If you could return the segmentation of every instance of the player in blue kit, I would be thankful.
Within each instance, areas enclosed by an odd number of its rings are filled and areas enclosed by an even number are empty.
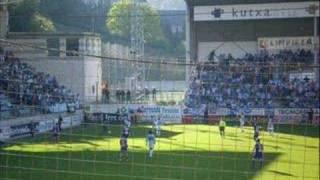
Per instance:
[[[154,145],[156,144],[156,140],[155,136],[152,131],[153,130],[150,130],[146,138],[146,143],[149,149],[149,157],[152,158],[154,149]]]
[[[253,152],[252,167],[255,168],[255,162],[258,161],[259,161],[260,165],[260,169],[261,168],[263,163],[264,157],[263,151],[264,151],[263,145],[260,141],[260,139],[258,139],[257,138],[256,143],[254,147]]]
[[[53,134],[53,137],[55,141],[55,143],[58,143],[60,134],[60,128],[58,123],[56,123],[53,128],[52,130]]]
[[[127,161],[128,159],[128,145],[127,136],[124,134],[123,133],[120,139],[120,161],[125,160]]]

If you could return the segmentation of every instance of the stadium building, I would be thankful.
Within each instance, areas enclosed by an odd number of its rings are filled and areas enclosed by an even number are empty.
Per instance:
[[[48,33],[10,32],[8,24],[9,24],[9,14],[7,5],[17,1],[12,1],[0,0],[0,39],[5,40],[0,42],[0,46],[4,46],[6,51],[10,51],[17,57],[23,61],[34,67],[36,71],[45,72],[55,76],[60,83],[69,89],[78,94],[82,102],[88,102],[99,101],[101,96],[102,69],[101,60],[101,39],[100,35],[93,33]]]
[[[305,1],[289,0],[281,2],[273,0],[265,0],[261,1],[253,0],[248,1],[240,0],[225,1],[221,0],[186,0],[187,8],[187,23],[186,27],[187,37],[187,60],[192,62],[203,61],[210,59],[212,55],[218,56],[222,54],[230,54],[234,57],[241,57],[247,53],[255,53],[263,49],[269,51],[277,51],[283,49],[298,49],[296,48],[311,49],[316,48],[314,42],[314,36],[318,37],[319,31],[316,29],[318,25],[316,20],[319,20],[319,2],[311,1]]]
[[[186,74],[189,85],[185,98],[186,114],[203,114],[207,107],[209,113],[215,114],[219,107],[230,109],[236,112],[242,111],[240,107],[246,108],[251,107],[273,108],[296,107],[303,108],[318,107],[317,103],[313,102],[309,105],[283,105],[290,101],[283,96],[272,95],[267,82],[275,80],[284,84],[290,84],[292,80],[311,82],[315,84],[319,83],[318,74],[318,54],[319,32],[318,28],[319,16],[319,2],[311,1],[297,1],[293,0],[280,2],[272,0],[256,1],[252,0],[248,1],[239,0],[227,1],[217,0],[213,1],[205,0],[186,0],[187,8],[186,40],[187,62],[198,64],[187,69]],[[258,104],[252,103],[251,99],[257,98],[256,93],[253,89],[259,86],[262,88],[272,100]],[[238,80],[245,77],[252,80],[245,81],[249,87],[242,86]],[[255,96],[242,97],[249,90]],[[262,75],[266,77],[263,81],[258,80]],[[255,69],[247,72],[241,68]],[[246,99],[238,105],[239,99]],[[301,103],[309,101],[302,98]],[[266,70],[261,69],[267,64]],[[240,91],[238,95],[232,92]],[[293,99],[298,99],[297,93],[296,95]],[[230,101],[226,103],[228,96]],[[217,64],[211,67],[212,63]],[[280,75],[283,80],[279,80]]]

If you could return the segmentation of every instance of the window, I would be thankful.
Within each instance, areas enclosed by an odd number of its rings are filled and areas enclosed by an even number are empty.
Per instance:
[[[48,52],[48,56],[59,56],[60,54],[59,50],[60,48],[59,39],[55,38],[50,38],[52,39],[47,39],[47,48],[49,49]],[[50,50],[51,49],[53,50]]]
[[[66,56],[78,56],[77,52],[79,52],[79,39],[77,38],[69,38],[67,39],[66,40],[66,47],[67,53],[66,51]]]

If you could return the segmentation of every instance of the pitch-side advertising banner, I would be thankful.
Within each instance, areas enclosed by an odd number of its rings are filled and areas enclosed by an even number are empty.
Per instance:
[[[181,123],[181,117],[182,115],[180,106],[163,106],[143,104],[133,104],[125,105],[127,104],[119,105],[110,105],[106,104],[104,105],[91,105],[89,109],[90,109],[89,113],[109,113],[113,114],[116,113],[125,114],[129,113],[129,115],[137,115],[141,117],[141,121],[152,121],[152,118],[157,118],[159,115],[164,123]]]
[[[31,128],[29,127],[33,126],[36,133],[42,133],[47,132],[52,130],[56,122],[57,123],[58,122],[58,118],[51,119],[49,118],[50,119],[40,120],[36,122],[35,122],[24,123],[15,125],[11,125],[0,127],[0,140],[5,140],[13,138],[17,138],[31,135]],[[82,121],[82,113],[77,114],[76,112],[75,114],[71,116],[67,116],[63,117],[62,128],[68,128],[80,125]]]

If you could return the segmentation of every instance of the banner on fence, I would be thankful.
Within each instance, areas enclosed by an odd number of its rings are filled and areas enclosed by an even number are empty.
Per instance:
[[[154,120],[152,119],[159,117],[160,115],[163,122],[164,120],[164,123],[180,123],[182,114],[180,106],[164,106],[140,104],[117,105],[111,105],[107,104],[105,105],[92,105],[90,108],[90,113],[95,114],[95,113],[114,114],[118,114],[122,115],[125,114],[129,116],[134,116],[136,117],[138,122],[149,122]]]
[[[122,112],[126,112],[133,113],[137,116],[138,121],[150,121],[152,117],[157,115],[162,114],[163,118],[165,122],[169,122],[179,123],[183,121],[181,116],[204,116],[205,108],[202,106],[198,108],[191,108],[176,106],[165,106],[149,105],[133,104],[128,105],[93,105],[90,109],[90,113],[100,112],[111,113]],[[286,124],[299,123],[308,120],[308,112],[311,110],[307,108],[249,108],[240,108],[236,109],[228,108],[210,108],[208,116],[237,116],[243,113],[247,116],[274,116],[277,123]],[[319,109],[313,109],[314,115],[312,123],[316,124],[318,121],[317,117],[319,116]]]
[[[30,131],[31,133],[29,126],[30,126],[29,122],[28,124],[15,125],[10,127],[11,131],[10,134],[10,138],[25,136],[29,134],[30,134]]]
[[[15,125],[0,127],[0,140],[6,140],[8,139],[22,137],[31,135],[31,129],[33,128],[36,133],[38,132],[41,133],[47,132],[52,130],[56,122],[57,123],[58,122],[58,118],[53,118],[55,119],[50,119],[42,120],[40,119],[36,121],[35,122],[31,121],[28,123],[19,124]],[[62,128],[69,128],[71,127],[80,125],[82,121],[82,113],[78,113],[71,116],[69,116],[63,117]]]
[[[5,127],[1,127],[0,130],[0,140],[10,139],[8,138],[10,138],[11,128],[7,126]]]
[[[40,133],[47,132],[52,130],[56,122],[54,121],[56,120],[46,120],[39,122],[39,124],[38,129]]]
[[[162,107],[161,110],[162,117],[163,121],[165,121],[167,123],[181,123],[182,116],[181,109],[179,106],[171,106],[169,107]]]

